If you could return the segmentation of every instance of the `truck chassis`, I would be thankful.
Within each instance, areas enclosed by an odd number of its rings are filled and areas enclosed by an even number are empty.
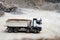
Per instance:
[[[9,27],[8,25],[7,30],[9,31],[6,31],[10,33],[15,32],[13,33],[21,32],[32,33],[39,33],[41,31],[41,27],[31,27],[33,28],[25,27]]]

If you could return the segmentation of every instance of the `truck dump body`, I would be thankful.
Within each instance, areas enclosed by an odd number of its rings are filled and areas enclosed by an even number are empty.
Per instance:
[[[31,25],[31,20],[25,19],[9,19],[6,21],[6,25],[10,27],[26,27],[30,25]]]

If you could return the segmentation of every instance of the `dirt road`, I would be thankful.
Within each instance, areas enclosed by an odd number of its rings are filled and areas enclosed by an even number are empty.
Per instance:
[[[0,40],[17,40],[17,39],[21,40],[23,38],[35,38],[33,39],[42,38],[54,38],[55,36],[59,36],[60,38],[60,31],[59,33],[60,29],[60,14],[53,11],[48,11],[40,10],[28,9],[22,8],[24,9],[20,9],[22,10],[18,12],[20,13],[19,15],[16,11],[14,15],[14,13],[4,13],[6,14],[2,17],[0,17]],[[37,34],[31,33],[7,33],[5,32],[6,28],[5,26],[7,18],[8,20],[10,18],[18,18],[16,19],[20,18],[19,19],[23,18],[24,20],[24,18],[27,19],[31,19],[32,20],[34,18],[42,18],[42,23],[41,28],[42,26],[42,31],[41,32]],[[17,13],[17,14],[16,15],[16,13]]]

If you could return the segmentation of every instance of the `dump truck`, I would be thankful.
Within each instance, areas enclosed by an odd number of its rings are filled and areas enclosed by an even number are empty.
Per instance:
[[[38,21],[35,19],[32,20],[26,19],[8,19],[6,22],[7,32],[11,33],[12,32],[16,32],[14,33],[18,32],[22,32],[33,33],[39,33],[40,32],[42,28],[34,25],[35,22],[34,21],[36,20],[36,22],[40,25],[41,24],[41,20],[39,21]]]

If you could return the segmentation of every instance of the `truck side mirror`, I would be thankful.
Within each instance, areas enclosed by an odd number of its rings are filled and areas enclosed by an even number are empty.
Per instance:
[[[42,22],[42,19],[38,20],[35,18],[33,18],[33,26],[36,26],[37,23],[38,25],[42,24],[41,20]]]
[[[37,25],[38,24],[42,24],[41,20],[42,22],[41,18],[40,20],[36,20]]]

